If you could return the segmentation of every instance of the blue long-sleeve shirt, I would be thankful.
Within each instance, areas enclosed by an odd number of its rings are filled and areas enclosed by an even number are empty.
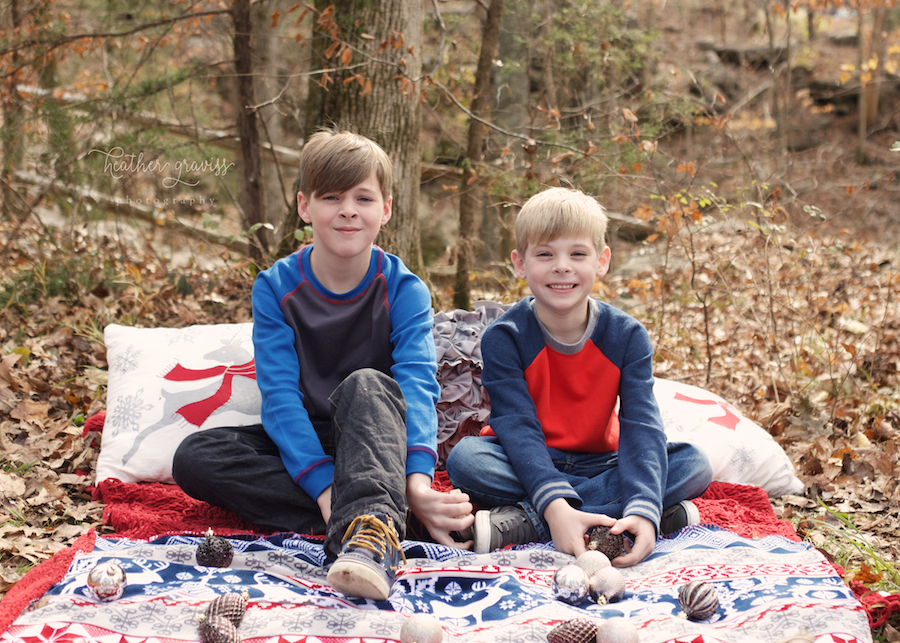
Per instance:
[[[358,286],[345,294],[330,293],[316,278],[309,263],[313,246],[307,246],[259,274],[252,291],[253,329],[257,379],[262,396],[262,420],[264,428],[276,444],[289,475],[314,499],[332,483],[335,462],[323,449],[312,422],[330,422],[329,396],[349,374],[362,368],[376,368],[397,380],[407,405],[407,475],[420,472],[432,477],[436,460],[437,415],[435,407],[440,391],[436,378],[436,354],[433,338],[430,294],[424,283],[395,256],[373,246],[369,271]]]
[[[624,515],[639,515],[650,519],[658,528],[667,474],[666,435],[653,391],[652,348],[647,331],[637,320],[608,304],[591,299],[589,328],[579,344],[567,345],[555,341],[541,325],[528,298],[517,303],[485,331],[482,341],[483,366],[482,381],[491,401],[490,428],[499,439],[534,507],[542,515],[548,504],[561,497],[580,508],[582,500],[552,463],[547,447],[571,452],[600,453],[617,451]]]

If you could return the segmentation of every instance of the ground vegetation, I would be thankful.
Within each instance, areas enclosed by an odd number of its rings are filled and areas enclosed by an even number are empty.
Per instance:
[[[897,441],[900,424],[900,261],[897,199],[900,34],[895,34],[896,15],[833,6],[697,1],[610,3],[544,2],[435,2],[425,16],[422,43],[355,24],[338,31],[328,7],[252,5],[252,65],[267,220],[248,221],[241,204],[239,112],[230,3],[155,5],[142,13],[110,0],[104,8],[38,2],[27,11],[15,0],[5,19],[0,56],[3,107],[0,254],[0,592],[90,527],[104,533],[101,504],[91,499],[92,471],[102,438],[81,435],[85,419],[105,408],[106,365],[102,329],[109,323],[162,326],[250,320],[249,292],[256,272],[305,233],[293,234],[291,165],[325,91],[353,90],[358,100],[377,93],[364,69],[383,53],[416,57],[416,78],[393,73],[394,95],[422,106],[419,227],[423,270],[433,288],[435,309],[448,310],[459,301],[513,301],[528,292],[508,267],[512,220],[521,202],[544,185],[572,185],[596,194],[610,211],[613,270],[594,294],[631,312],[648,327],[657,349],[656,374],[711,389],[765,427],[790,455],[807,490],[802,496],[772,499],[777,512],[844,569],[845,577],[877,590],[900,593],[900,494]],[[484,28],[492,6],[500,15],[493,66],[484,74]],[[899,640],[896,617],[873,633],[880,640]],[[471,267],[458,275],[461,250]],[[459,236],[461,202],[468,218]]]

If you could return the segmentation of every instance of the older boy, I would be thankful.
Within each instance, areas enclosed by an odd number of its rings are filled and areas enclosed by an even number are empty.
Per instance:
[[[255,524],[281,530],[325,534],[324,550],[332,562],[327,581],[348,596],[385,600],[403,556],[399,540],[404,538],[409,507],[438,542],[454,544],[449,532],[472,526],[471,507],[466,494],[443,494],[430,489],[436,457],[436,402],[438,395],[430,297],[427,287],[396,258],[372,244],[391,214],[392,164],[383,150],[369,139],[347,132],[320,131],[304,145],[300,166],[299,216],[312,227],[313,244],[277,262],[257,277],[252,294],[257,379],[262,395],[262,424],[252,427],[217,429],[196,433],[180,445],[172,466],[175,480],[189,495],[231,510]]]
[[[700,521],[695,505],[684,501],[702,494],[711,481],[711,466],[703,453],[689,444],[667,444],[653,390],[652,349],[648,334],[639,322],[614,307],[590,297],[595,281],[607,273],[611,253],[605,242],[607,216],[595,199],[575,190],[556,188],[537,194],[526,203],[517,217],[512,261],[518,278],[525,279],[534,296],[516,304],[483,333],[482,345],[484,363],[482,380],[490,398],[492,411],[488,437],[466,437],[458,443],[448,457],[447,469],[452,482],[480,504],[494,509],[478,511],[474,526],[475,551],[484,552],[500,547],[551,538],[557,550],[577,556],[586,549],[585,532],[595,525],[606,525],[617,535],[628,531],[626,553],[614,559],[615,566],[634,565],[651,553],[657,536]]]

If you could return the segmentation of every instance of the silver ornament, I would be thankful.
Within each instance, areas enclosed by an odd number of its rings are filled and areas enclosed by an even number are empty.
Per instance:
[[[209,619],[213,617],[222,617],[230,622],[237,628],[240,624],[244,616],[247,609],[247,602],[249,598],[249,594],[245,589],[241,594],[234,593],[224,594],[217,597],[207,606],[205,613],[197,619]]]
[[[611,563],[608,557],[602,552],[598,550],[592,550],[588,549],[576,558],[575,564],[583,569],[589,577],[601,569],[610,567]]]
[[[94,566],[87,575],[87,587],[92,596],[100,601],[107,602],[119,599],[123,594],[127,584],[126,575],[122,567],[115,563],[109,562],[101,562]]]
[[[436,617],[426,614],[421,613],[411,615],[403,624],[400,631],[400,643],[441,643],[444,639],[444,631],[440,622]]]
[[[590,576],[588,585],[591,598],[600,605],[604,605],[608,603],[617,602],[623,599],[626,589],[626,581],[622,573],[616,568],[611,566],[599,570]]]
[[[815,636],[808,632],[807,630],[803,629],[794,634],[790,634],[783,638],[779,639],[776,643],[814,643]]]
[[[566,564],[561,567],[554,573],[551,584],[551,590],[554,598],[574,605],[582,601],[588,593],[589,581],[587,574],[583,569],[574,564]]]
[[[637,628],[626,618],[617,616],[604,620],[598,627],[596,635],[596,643],[640,643],[640,637]]]
[[[681,587],[679,591],[678,600],[682,609],[677,616],[694,621],[710,619],[716,612],[719,606],[718,596],[714,585],[708,581],[694,580]]]
[[[222,616],[212,616],[211,618],[205,619],[199,623],[198,627],[201,643],[241,643],[241,638],[236,628],[229,620]]]

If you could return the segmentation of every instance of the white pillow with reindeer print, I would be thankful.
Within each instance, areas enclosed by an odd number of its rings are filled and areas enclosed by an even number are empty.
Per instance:
[[[159,328],[137,328],[111,324],[104,329],[109,375],[106,416],[102,436],[102,446],[97,465],[97,481],[115,477],[124,482],[154,481],[172,483],[171,463],[175,450],[183,438],[194,432],[216,427],[249,425],[260,422],[261,397],[256,381],[251,322],[232,324],[196,325],[181,329]]]

